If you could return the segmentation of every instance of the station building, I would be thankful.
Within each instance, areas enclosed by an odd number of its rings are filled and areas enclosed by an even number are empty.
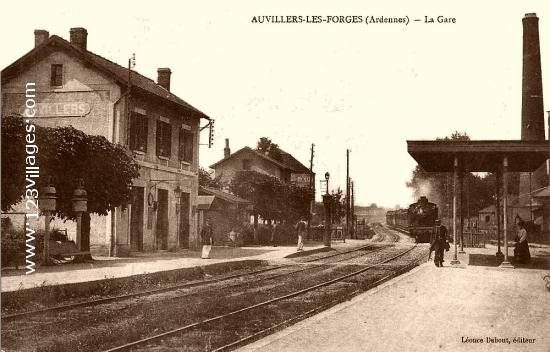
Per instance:
[[[171,69],[159,67],[157,82],[89,51],[87,47],[87,31],[83,28],[71,28],[69,41],[43,30],[35,30],[35,47],[2,71],[1,83],[2,93],[2,116],[21,115],[25,102],[25,87],[28,82],[35,82],[37,113],[34,123],[49,127],[72,126],[88,134],[105,136],[109,141],[127,146],[140,166],[140,176],[133,181],[132,202],[124,209],[119,207],[105,216],[91,216],[90,246],[93,254],[127,255],[131,252],[183,248],[195,248],[199,246],[197,205],[200,119],[210,121],[209,117],[174,94],[170,90]],[[58,218],[51,227],[67,228],[70,235],[75,236],[75,223],[64,223]]]

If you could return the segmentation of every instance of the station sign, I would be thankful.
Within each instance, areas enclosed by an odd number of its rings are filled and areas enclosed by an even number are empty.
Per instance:
[[[35,108],[36,112],[35,117],[82,117],[87,115],[91,112],[91,107],[89,103],[85,102],[80,102],[47,102],[37,103]],[[25,115],[26,106],[24,104],[20,109],[21,115]]]

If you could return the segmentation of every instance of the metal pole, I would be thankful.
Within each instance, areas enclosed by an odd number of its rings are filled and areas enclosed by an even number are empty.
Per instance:
[[[497,251],[496,255],[497,259],[502,260],[503,256],[503,253],[501,252],[500,233],[501,233],[500,220],[501,215],[500,214],[500,187],[502,174],[501,171],[497,171],[496,178],[496,210],[495,210],[497,230]]]
[[[529,197],[530,215],[530,220],[532,221],[534,220],[533,211],[533,205],[532,200],[533,202],[532,193],[532,172],[530,172],[529,175]]]
[[[461,172],[459,175],[459,180],[460,210],[459,216],[460,228],[460,252],[461,254],[465,253],[464,248],[464,223],[463,219],[464,201],[463,193],[464,189],[464,173]]]
[[[50,261],[49,260],[49,252],[50,254],[49,248],[50,228],[50,213],[49,211],[45,211],[45,224],[44,245],[44,252],[43,250],[44,256],[44,265],[49,265]]]
[[[311,237],[310,231],[312,215],[313,215],[313,210],[315,199],[314,185],[313,174],[313,165],[314,149],[314,145],[312,142],[311,147],[310,166],[309,183],[309,187],[312,198],[310,202],[309,209],[309,213],[307,225],[307,238],[310,239]]]
[[[77,218],[76,237],[76,245],[79,251],[82,251],[82,212],[77,212]]]
[[[345,241],[346,235],[348,234],[349,230],[350,202],[350,189],[349,168],[349,149],[347,149],[346,152],[346,227],[344,233],[344,243]]]
[[[451,260],[451,265],[455,265],[460,264],[457,255],[457,231],[456,227],[457,221],[457,194],[458,172],[458,158],[456,155],[454,158],[454,163],[453,186],[453,233],[454,255],[452,262]]]
[[[508,254],[508,223],[507,219],[508,211],[507,207],[508,185],[507,175],[508,167],[508,159],[506,155],[503,159],[503,176],[502,174],[503,180],[503,221],[504,243],[504,259],[500,266],[500,267],[505,268],[515,268],[509,261]]]

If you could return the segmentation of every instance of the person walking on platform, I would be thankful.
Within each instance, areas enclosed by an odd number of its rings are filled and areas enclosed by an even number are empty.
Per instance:
[[[303,239],[307,229],[307,224],[304,217],[301,217],[300,221],[295,225],[295,228],[297,232],[298,240],[297,247],[297,251],[302,251],[303,249]]]
[[[201,239],[202,249],[201,258],[204,259],[210,259],[209,255],[212,247],[213,239],[212,241],[213,234],[213,230],[209,220],[206,220],[205,224],[202,230],[201,231]]]
[[[435,223],[436,227],[434,232],[430,241],[430,256],[432,251],[434,251],[434,262],[437,267],[442,267],[444,260],[444,250],[448,251],[450,247],[446,237],[447,231],[446,227],[441,224],[440,220],[436,220]]]
[[[518,228],[518,232],[516,238],[516,242],[514,250],[514,258],[517,263],[526,264],[530,262],[530,256],[529,247],[527,239],[527,227],[525,222],[520,218],[516,218],[516,223]]]

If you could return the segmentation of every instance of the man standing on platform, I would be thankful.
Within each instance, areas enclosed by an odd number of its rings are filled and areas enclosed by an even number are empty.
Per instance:
[[[295,225],[295,228],[297,232],[298,240],[297,247],[297,251],[302,251],[303,249],[303,239],[306,233],[307,229],[307,224],[304,217],[301,217],[300,221]]]

